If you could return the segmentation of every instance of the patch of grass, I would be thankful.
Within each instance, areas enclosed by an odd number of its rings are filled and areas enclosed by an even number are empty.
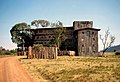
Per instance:
[[[0,53],[0,58],[12,56],[14,55],[1,55]]]
[[[88,82],[109,82],[120,81],[120,59],[116,57],[92,57],[72,56],[61,56],[56,59],[51,59],[53,60],[47,59],[21,59],[21,61],[20,61],[25,68],[33,77],[34,78],[38,78],[39,80],[38,76],[42,76],[42,78],[48,81],[57,82]]]

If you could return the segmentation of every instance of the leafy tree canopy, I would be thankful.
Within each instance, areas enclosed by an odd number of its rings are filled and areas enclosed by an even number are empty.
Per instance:
[[[24,43],[28,44],[30,39],[32,38],[32,37],[31,33],[28,29],[31,27],[25,23],[21,23],[14,25],[10,31],[12,38],[11,38],[13,43],[15,43],[19,45],[20,44]]]
[[[49,21],[45,20],[35,20],[31,22],[31,25],[33,25],[37,27],[41,27],[39,26],[43,27],[46,27],[50,25]]]
[[[67,39],[67,38],[64,33],[66,30],[63,26],[62,22],[58,21],[57,23],[52,23],[52,27],[56,27],[58,29],[54,29],[53,32],[55,36],[51,41],[51,44],[53,44],[57,46],[58,48],[59,49],[61,45],[61,43]]]
[[[55,22],[57,23],[51,23],[51,27],[63,27],[63,23],[60,21]]]

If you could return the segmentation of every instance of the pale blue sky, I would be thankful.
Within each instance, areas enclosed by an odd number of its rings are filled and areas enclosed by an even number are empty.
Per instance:
[[[12,27],[13,26],[18,23],[25,22],[29,24],[30,24],[30,22],[36,19],[45,19],[52,22],[59,20],[63,22],[65,26],[72,26],[73,21],[80,20],[78,21],[87,20],[92,20],[94,23],[94,27],[102,29],[99,33],[99,34],[103,34],[104,31],[109,27],[111,32],[116,38],[114,46],[115,45],[120,44],[120,31],[119,33],[120,27],[120,0],[0,0],[0,29],[1,27],[0,34],[0,46],[2,46],[7,49],[12,49],[16,47],[16,45],[12,43],[10,33],[9,31]],[[102,47],[100,40],[99,43],[99,50],[103,48]]]

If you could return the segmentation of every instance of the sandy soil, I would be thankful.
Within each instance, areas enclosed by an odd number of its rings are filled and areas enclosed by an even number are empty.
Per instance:
[[[0,82],[34,82],[31,78],[27,73],[26,71],[25,73],[25,71],[21,66],[18,60],[20,58],[16,56],[12,56],[14,57],[10,57],[0,58]]]

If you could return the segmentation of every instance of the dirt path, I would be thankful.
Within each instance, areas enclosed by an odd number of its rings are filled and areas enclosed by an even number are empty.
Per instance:
[[[33,82],[33,81],[30,77],[21,66],[19,62],[18,61],[18,57],[16,56],[12,56],[14,57],[10,57],[0,58],[0,82]]]

